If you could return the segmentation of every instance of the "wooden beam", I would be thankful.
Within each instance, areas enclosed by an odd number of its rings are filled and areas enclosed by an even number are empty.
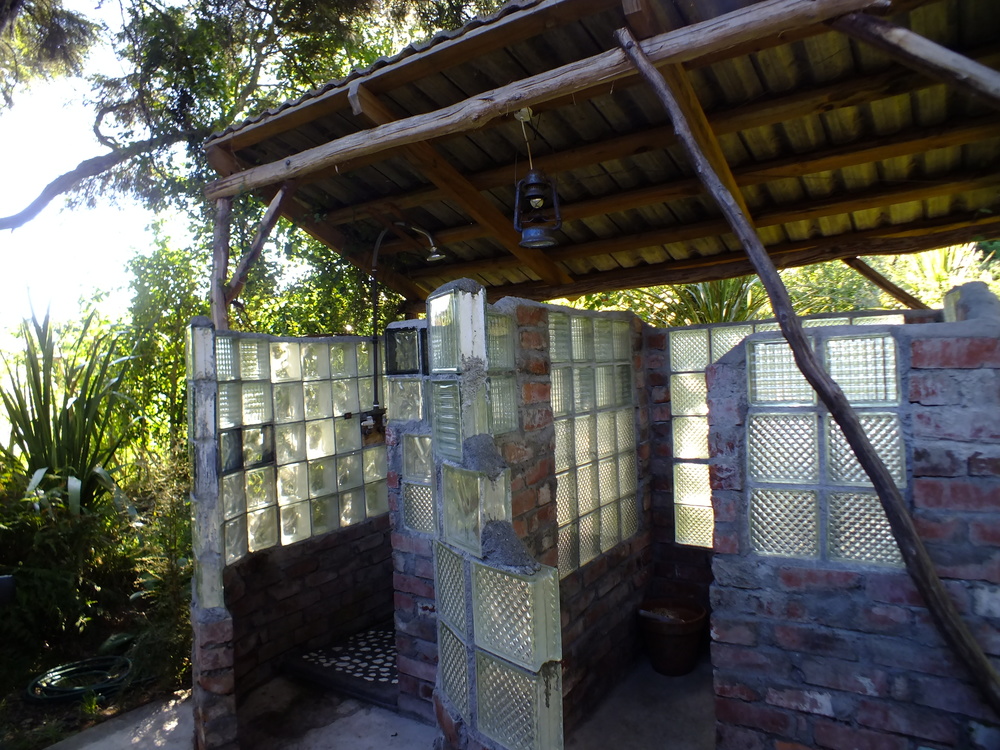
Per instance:
[[[296,185],[293,180],[282,185],[268,206],[249,249],[240,259],[225,293],[225,301],[227,306],[232,304],[244,287],[251,267],[259,257],[265,243],[277,222],[286,204],[294,193]]]
[[[881,289],[898,301],[912,309],[931,309],[926,304],[900,287],[863,261],[856,257],[842,258],[844,263],[872,282]]]
[[[609,51],[483,93],[436,111],[395,121],[358,133],[354,133],[268,164],[261,165],[210,183],[205,190],[208,199],[235,194],[306,175],[348,160],[401,146],[473,130],[515,109],[543,102],[558,95],[568,95],[599,83],[610,83],[634,73],[620,49]],[[758,3],[707,21],[662,34],[643,42],[646,54],[657,63],[679,63],[744,42],[825,20],[866,7],[872,0],[764,0]]]
[[[791,349],[798,367],[837,423],[877,492],[908,571],[945,640],[968,669],[986,701],[996,712],[1000,713],[1000,674],[988,659],[963,620],[939,577],[918,533],[905,501],[888,469],[872,445],[857,414],[841,389],[826,371],[806,336],[782,281],[751,223],[726,185],[731,179],[719,178],[710,160],[704,156],[702,138],[715,136],[691,127],[684,97],[676,96],[629,32],[623,29],[617,32],[618,41],[642,76],[657,94],[667,109],[680,139],[702,178],[743,246],[767,292],[780,327]]]
[[[909,30],[895,25],[885,20],[862,13],[850,13],[829,22],[833,28],[876,47],[901,63],[943,82],[963,89],[982,98],[988,104],[1000,109],[1000,73]]]
[[[404,149],[408,157],[428,179],[440,188],[472,218],[487,230],[512,255],[548,283],[571,283],[571,277],[541,250],[520,247],[520,236],[512,224],[512,219],[503,214],[456,169],[427,142],[407,144]],[[356,84],[351,87],[351,102],[356,116],[363,116],[376,125],[384,125],[395,121],[394,116],[387,106],[363,86]]]
[[[228,268],[230,248],[230,226],[233,198],[229,197],[223,197],[216,200],[216,211],[213,238],[213,259],[210,283],[210,308],[212,321],[217,331],[228,330],[228,308],[225,296],[225,278],[228,272]]]

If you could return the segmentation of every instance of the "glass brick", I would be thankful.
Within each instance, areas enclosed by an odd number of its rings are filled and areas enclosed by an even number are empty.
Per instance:
[[[365,483],[370,483],[385,479],[387,475],[387,454],[385,445],[377,445],[366,447],[363,452],[363,474]]]
[[[617,437],[616,414],[613,412],[599,412],[596,416],[596,424],[597,456],[601,458],[607,457],[617,453]]]
[[[434,546],[435,584],[436,605],[440,619],[463,635],[468,633],[466,605],[466,576],[462,557],[437,541]]]
[[[218,425],[219,429],[228,429],[240,426],[242,422],[242,386],[238,383],[226,383],[218,385],[217,398]]]
[[[637,497],[634,495],[627,495],[620,500],[620,518],[621,536],[623,540],[630,538],[638,532],[639,524],[639,512],[637,502]]]
[[[373,374],[374,362],[374,351],[371,340],[358,341],[355,345],[355,351],[356,373],[351,373],[360,378],[366,377]]]
[[[510,520],[509,471],[505,471],[493,481],[484,475],[445,464],[442,469],[443,523],[445,540],[477,556],[481,555],[481,544],[480,537],[483,525],[491,520]]]
[[[672,422],[673,444],[673,453],[675,458],[696,459],[709,459],[708,436],[709,430],[707,417],[673,417]]]
[[[826,343],[827,368],[832,378],[836,381],[852,404],[897,403],[898,397],[895,343],[891,336],[866,336],[849,338],[831,338]]]
[[[633,453],[623,453],[618,456],[619,470],[619,490],[621,495],[634,494],[637,490],[637,468],[636,455]]]
[[[854,492],[850,493],[830,493],[829,501],[828,553],[832,559],[879,563],[902,566],[903,560],[882,505],[875,493]]]
[[[619,452],[633,450],[636,446],[635,423],[635,414],[633,409],[624,409],[616,412],[616,419],[618,439],[618,448]]]
[[[301,344],[301,374],[303,380],[321,380],[330,378],[331,374],[330,365],[330,345],[323,343],[313,342]]]
[[[270,385],[266,383],[244,382],[242,388],[242,419],[244,425],[252,425],[272,422],[272,409]]]
[[[546,566],[531,575],[523,575],[483,565],[472,561],[473,614],[475,641],[477,646],[535,672],[546,662],[561,659],[561,632],[557,570]]]
[[[265,380],[270,380],[269,363],[269,349],[266,341],[255,339],[241,339],[239,342],[240,370],[241,377],[244,381]]]
[[[225,560],[226,565],[230,565],[242,559],[248,552],[247,519],[245,515],[241,515],[224,524],[224,538]]]
[[[477,651],[477,726],[481,732],[509,750],[545,750],[562,747],[562,698],[561,665],[547,665],[538,675],[505,663],[481,651]]]
[[[334,425],[332,420],[325,419],[306,423],[306,457],[310,459],[320,458],[336,454],[334,435]]]
[[[366,516],[365,493],[363,488],[356,488],[339,494],[340,509],[340,526],[344,527],[364,521]]]
[[[459,342],[460,315],[458,293],[452,292],[432,298],[427,301],[427,317],[429,324],[430,367],[432,372],[458,372],[460,368],[460,360],[461,354]]]
[[[333,399],[330,381],[316,381],[303,383],[299,388],[304,400],[304,408],[303,412],[306,419],[331,419],[334,415]],[[342,383],[347,381],[337,381]]]
[[[557,523],[562,526],[577,518],[577,497],[576,474],[572,469],[564,473],[556,475],[557,487],[556,491],[557,513]]]
[[[466,648],[444,623],[440,622],[438,628],[438,650],[439,654],[438,667],[442,689],[460,716],[466,721],[470,721],[469,676],[468,660]]]
[[[235,340],[231,337],[216,337],[215,342],[216,378],[220,381],[229,381],[239,379],[239,371]]]
[[[245,496],[245,480],[242,473],[236,473],[221,478],[221,496],[223,512],[223,516],[226,520],[234,518],[245,513],[246,509]]]
[[[566,416],[572,412],[573,408],[572,369],[565,367],[552,369],[551,376],[551,402],[554,417]]]
[[[887,315],[859,315],[853,317],[853,324],[858,325],[901,325],[905,324],[905,316],[901,314],[889,314]]]
[[[387,371],[390,375],[397,374],[416,374],[421,373],[420,330],[412,328],[391,328],[386,331],[387,343]]]
[[[577,499],[578,511],[581,516],[594,510],[599,506],[600,502],[598,467],[596,463],[589,463],[576,468],[577,484]]]
[[[817,424],[815,413],[800,414],[754,414],[749,417],[749,436],[748,443],[749,471],[752,478],[762,482],[789,483],[809,483],[818,481],[819,475]]]
[[[405,421],[423,419],[423,392],[421,379],[390,378],[388,384],[388,413],[391,419]]]
[[[305,427],[303,423],[293,423],[275,426],[276,462],[280,465],[304,460],[306,456],[305,450],[306,446]]]
[[[353,342],[337,342],[331,344],[329,348],[329,359],[330,377],[337,378],[357,377],[358,373],[358,368],[356,350],[357,345]]]
[[[555,449],[554,454],[555,470],[559,472],[567,470],[575,464],[575,448],[573,436],[573,419],[563,419],[553,422],[555,437]]]
[[[337,487],[336,460],[332,457],[308,462],[309,486],[310,497],[315,498],[335,494]]]
[[[708,415],[706,379],[704,373],[689,373],[670,376],[671,401],[671,411],[673,415]]]
[[[508,370],[513,370],[515,366],[514,353],[514,324],[512,318],[506,315],[493,313],[487,313],[487,340],[489,364],[489,371]]]
[[[802,327],[825,327],[841,325],[848,325],[850,322],[848,317],[827,317],[825,318],[806,318],[802,320]]]
[[[565,313],[550,312],[548,328],[549,332],[549,353],[551,362],[568,362],[571,358],[571,341],[569,317]]]
[[[423,533],[436,533],[436,528],[432,489],[428,486],[403,482],[403,523],[408,529]]]
[[[576,413],[593,410],[595,405],[595,383],[594,379],[595,373],[591,367],[573,367],[573,374],[574,409]]]
[[[571,345],[572,358],[574,362],[584,362],[594,360],[594,337],[592,319],[573,315],[570,319]]]
[[[674,508],[675,514],[675,541],[679,544],[709,548],[713,548],[714,530],[714,515],[712,507],[694,506],[676,504]]]
[[[792,351],[785,341],[750,341],[748,345],[748,367],[750,387],[750,403],[755,404],[777,404],[800,405],[815,403],[815,393],[797,367]]]
[[[599,499],[602,505],[615,501],[619,498],[618,477],[618,463],[616,458],[609,458],[598,462]]]
[[[221,473],[226,474],[243,469],[243,458],[242,435],[240,430],[232,430],[231,431],[223,432],[219,435],[219,458]]]
[[[676,503],[711,507],[711,492],[709,466],[705,464],[679,463],[674,463],[674,497]]]
[[[309,484],[308,467],[306,463],[302,462],[278,467],[277,472],[277,500],[279,505],[288,505],[309,499]]]
[[[906,484],[905,463],[905,452],[899,418],[894,414],[860,413],[858,417],[864,430],[876,452],[885,464],[897,486],[902,487]],[[869,477],[854,454],[840,428],[828,414],[824,419],[826,424],[829,480],[837,484],[862,485],[870,486]]]
[[[364,486],[366,513],[369,518],[384,514],[389,511],[388,486],[385,480],[369,483]]]
[[[671,330],[669,336],[671,371],[676,372],[703,372],[709,364],[709,330],[704,328]]]
[[[322,497],[315,498],[310,501],[312,516],[311,526],[313,535],[319,535],[339,528],[339,500],[335,494]]]
[[[780,332],[780,325],[776,322],[767,322],[763,323],[754,324],[754,332]]]
[[[301,380],[301,357],[299,344],[291,342],[271,342],[270,347],[270,358],[271,378],[273,382],[286,381],[296,381]]]
[[[243,466],[248,468],[259,465],[274,462],[274,442],[273,427],[269,425],[259,428],[247,428],[242,431],[243,455]]]
[[[594,358],[598,363],[605,362],[610,362],[615,359],[612,329],[612,320],[605,318],[597,318],[593,320],[594,336]]]
[[[280,508],[281,544],[287,545],[308,539],[311,535],[311,512],[310,503],[306,501]]]
[[[558,566],[561,579],[579,567],[579,532],[577,523],[571,523],[558,529]]]
[[[372,410],[374,406],[375,391],[373,378],[369,376],[364,376],[352,381],[354,389],[356,388],[358,396],[358,410],[362,412]],[[379,383],[380,405],[384,407],[386,400],[386,392],[384,379],[379,378]],[[353,414],[357,412],[349,412]]]
[[[614,358],[619,361],[631,359],[632,354],[631,331],[629,323],[623,320],[613,320],[612,325],[613,346],[614,352]]]
[[[490,431],[496,435],[504,434],[516,430],[518,426],[518,409],[516,380],[514,376],[508,375],[494,376],[489,377],[488,387],[491,419],[490,424]]]
[[[405,478],[429,483],[433,477],[434,469],[431,438],[425,435],[405,434],[403,438],[403,474]]]
[[[334,428],[337,452],[339,454],[360,450],[362,446],[362,437],[361,433],[360,420],[356,419],[337,419],[334,423]]]
[[[362,457],[360,453],[354,453],[346,455],[341,455],[337,457],[337,479],[338,491],[342,493],[350,489],[356,488],[360,486],[364,483],[364,479],[362,463]]]
[[[600,555],[600,510],[598,510],[581,516],[579,523],[579,566],[583,567],[595,558]]]
[[[753,333],[753,325],[738,325],[734,326],[724,326],[712,328],[710,333],[711,339],[711,362],[716,362],[723,356],[742,342],[745,337]]]
[[[253,510],[276,504],[276,492],[275,471],[273,467],[263,467],[245,472],[245,483],[244,490],[248,510]]]
[[[616,386],[616,379],[615,366],[611,365],[603,365],[595,368],[594,373],[596,400],[596,408],[603,409],[616,405],[618,401],[618,394]]]
[[[620,542],[621,538],[619,523],[619,506],[617,501],[603,506],[600,511],[601,515],[600,529],[601,531],[601,551],[605,552],[613,548]]]
[[[615,380],[616,390],[616,403],[621,406],[633,404],[633,373],[630,365],[618,365],[616,368],[616,376]]]
[[[761,554],[794,557],[812,558],[819,556],[819,518],[817,492],[801,490],[784,491],[756,489],[751,492],[750,515],[750,536],[754,549]]]
[[[579,465],[595,460],[597,456],[596,443],[596,421],[594,415],[577,416],[574,420],[575,463]]]
[[[358,391],[358,380],[353,378],[332,380],[329,385],[331,393],[333,415],[338,417],[348,414],[357,414],[361,409]]]
[[[431,381],[432,405],[432,431],[435,449],[441,457],[460,462],[462,458],[462,445],[463,441],[459,387],[455,381]]]
[[[305,417],[303,405],[303,385],[299,383],[280,383],[273,386],[273,417],[275,423],[282,423],[300,421]],[[316,418],[324,415],[315,415],[310,418]]]
[[[276,546],[278,542],[278,509],[274,506],[247,513],[248,539],[248,548],[251,553]]]

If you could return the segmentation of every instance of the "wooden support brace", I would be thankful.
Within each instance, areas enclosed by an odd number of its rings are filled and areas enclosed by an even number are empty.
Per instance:
[[[228,330],[228,308],[226,300],[226,291],[225,277],[228,271],[230,247],[230,227],[233,197],[223,197],[216,200],[216,212],[213,239],[213,257],[212,272],[210,282],[210,308],[212,321],[217,331]]]
[[[732,178],[722,180],[704,153],[702,139],[714,139],[714,133],[700,131],[690,125],[689,102],[674,93],[627,28],[615,32],[620,46],[665,106],[679,138],[701,177],[743,246],[768,293],[774,312],[799,368],[839,426],[878,494],[908,571],[944,638],[969,670],[988,704],[1000,715],[1000,676],[970,632],[945,589],[921,540],[902,496],[886,466],[872,446],[856,413],[841,389],[823,368],[804,333],[801,322],[795,313],[786,289],[752,224],[726,185]]]
[[[903,64],[948,84],[957,86],[982,97],[988,104],[1000,108],[1000,72],[981,64],[909,30],[895,25],[885,20],[862,13],[850,13],[829,22],[833,28],[876,47]]]
[[[897,285],[864,261],[856,257],[841,259],[844,263],[872,282],[895,299],[913,309],[930,309],[930,307]]]
[[[240,259],[225,293],[225,301],[227,306],[232,304],[244,287],[251,267],[258,259],[269,236],[294,192],[296,186],[294,181],[289,181],[282,185],[270,203],[264,215],[249,249]]]

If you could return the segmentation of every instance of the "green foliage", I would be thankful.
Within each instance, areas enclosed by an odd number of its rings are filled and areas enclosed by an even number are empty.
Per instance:
[[[797,313],[801,315],[875,309],[892,309],[902,307],[899,303],[883,292],[870,281],[842,262],[835,261],[783,270],[781,274]],[[884,275],[889,275],[886,260],[880,257],[867,257],[863,260]]]

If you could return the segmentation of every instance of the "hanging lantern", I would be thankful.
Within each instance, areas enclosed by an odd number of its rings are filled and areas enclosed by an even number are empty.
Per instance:
[[[558,244],[554,234],[561,226],[561,218],[558,195],[552,183],[540,170],[530,169],[524,178],[517,183],[515,201],[514,228],[522,234],[520,246],[528,248],[547,248]]]

